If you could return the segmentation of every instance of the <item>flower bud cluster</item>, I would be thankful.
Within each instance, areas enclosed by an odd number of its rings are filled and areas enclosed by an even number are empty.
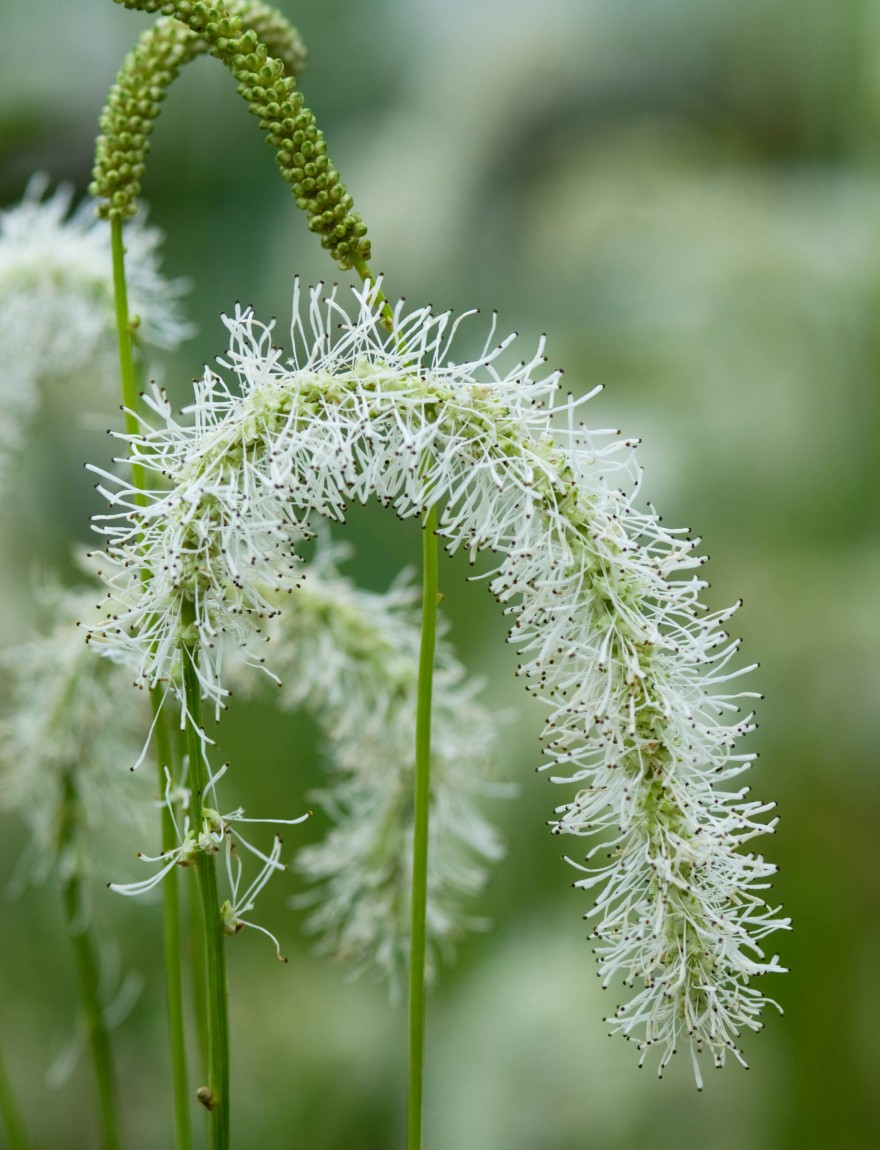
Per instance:
[[[613,1015],[613,1028],[666,1061],[682,1042],[723,1064],[744,1029],[755,1030],[767,999],[751,978],[783,968],[760,948],[764,937],[789,925],[763,898],[773,866],[743,846],[775,826],[763,819],[769,808],[728,785],[755,757],[734,750],[754,722],[739,710],[751,693],[737,691],[736,646],[724,630],[733,609],[709,614],[702,605],[696,541],[663,525],[652,506],[640,507],[636,442],[583,426],[573,397],[557,402],[560,373],[544,374],[544,340],[528,360],[503,368],[514,335],[494,344],[494,325],[482,354],[465,364],[449,362],[459,320],[397,304],[389,333],[382,326],[378,284],[357,291],[354,317],[320,288],[312,290],[304,321],[295,300],[292,363],[272,343],[272,331],[240,308],[227,322],[231,346],[219,365],[235,375],[235,384],[208,370],[196,389],[192,423],[179,423],[159,393],[151,401],[159,423],[125,439],[155,485],[142,509],[118,478],[102,488],[112,507],[95,525],[106,537],[107,617],[92,639],[136,663],[142,682],[176,681],[180,643],[200,641],[202,690],[220,706],[225,695],[222,634],[231,633],[245,643],[278,609],[266,588],[295,593],[295,548],[312,533],[312,515],[342,522],[349,504],[374,498],[409,519],[436,505],[446,549],[497,554],[489,588],[508,614],[525,684],[546,705],[545,752],[553,781],[576,789],[552,822],[556,833],[597,838],[576,885],[595,892],[591,919],[603,984],[617,976],[637,993]],[[610,854],[607,866],[588,866],[600,849]]]
[[[100,118],[101,135],[97,139],[91,194],[100,198],[99,213],[105,218],[128,218],[136,213],[141,180],[150,146],[148,138],[170,85],[187,62],[211,50],[208,41],[179,20],[166,16],[142,34],[138,43],[124,61]],[[283,64],[289,75],[298,76],[305,64],[305,49],[297,31],[274,8],[249,0],[228,0],[230,29],[249,28]]]
[[[327,153],[326,144],[311,111],[307,108],[283,59],[271,54],[271,45],[261,41],[257,31],[247,27],[230,5],[184,0],[164,4],[153,0],[121,0],[126,7],[175,17],[209,45],[208,50],[229,68],[236,80],[240,94],[247,100],[251,112],[258,117],[269,144],[275,150],[277,165],[292,191],[298,206],[308,214],[309,228],[320,235],[322,244],[343,270],[365,263],[371,253],[364,223],[353,210],[353,203]],[[109,136],[103,146],[110,162],[115,162],[117,144]],[[123,116],[117,127],[117,135],[124,136],[128,130]],[[136,115],[142,96],[132,95]],[[131,80],[138,81],[137,72],[130,73]]]

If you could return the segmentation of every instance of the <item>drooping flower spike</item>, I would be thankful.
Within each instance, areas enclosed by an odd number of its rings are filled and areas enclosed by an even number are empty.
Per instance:
[[[98,212],[101,217],[127,219],[137,214],[140,186],[150,148],[150,136],[172,84],[186,64],[211,50],[212,40],[173,16],[163,16],[147,29],[123,62],[100,118],[101,134],[97,140],[91,194],[99,199]],[[278,10],[257,0],[226,0],[224,7],[230,25],[226,32],[247,33],[249,45],[262,45],[264,54],[272,53],[288,76],[295,79],[304,68],[306,51],[298,32]]]
[[[387,978],[394,998],[405,983],[410,946],[414,788],[414,756],[420,637],[417,588],[402,574],[383,595],[357,588],[336,569],[349,550],[322,537],[301,585],[269,626],[272,670],[282,678],[281,706],[306,707],[320,727],[330,771],[327,784],[315,795],[333,825],[325,840],[299,850],[296,867],[315,886],[297,902],[313,909],[306,927],[320,936],[319,950]],[[501,839],[479,810],[478,799],[510,792],[490,779],[498,721],[478,699],[480,684],[470,679],[442,634],[436,646],[433,689],[430,830],[427,901],[428,975],[432,975],[437,951],[446,956],[465,930],[485,928],[486,920],[468,915],[463,906],[486,885],[487,865],[503,857]]]
[[[390,332],[383,325],[378,284],[356,291],[354,316],[320,287],[310,293],[304,320],[295,297],[291,361],[272,342],[272,329],[241,308],[229,319],[230,349],[218,365],[235,375],[235,385],[209,369],[197,385],[191,425],[178,421],[160,392],[150,400],[156,424],[125,440],[155,484],[142,509],[124,480],[104,476],[111,509],[95,525],[106,538],[107,619],[91,636],[108,654],[136,661],[138,680],[179,690],[181,643],[199,642],[201,689],[220,708],[225,696],[224,667],[230,634],[252,658],[252,638],[278,609],[267,587],[296,594],[296,544],[313,534],[313,513],[341,522],[349,503],[374,497],[408,519],[436,506],[446,550],[492,551],[499,557],[488,586],[512,620],[511,638],[523,659],[517,672],[549,709],[543,738],[552,780],[578,788],[552,823],[560,835],[612,835],[610,866],[588,871],[577,885],[597,891],[591,917],[603,982],[617,975],[638,993],[614,1014],[612,1027],[646,1050],[657,1045],[662,1068],[682,1040],[722,1065],[744,1029],[758,1030],[757,1014],[769,1000],[749,983],[753,976],[783,968],[759,946],[766,935],[789,924],[762,900],[773,866],[740,846],[775,826],[760,821],[769,808],[725,787],[755,756],[734,752],[737,740],[753,728],[752,715],[740,716],[739,670],[729,669],[738,648],[723,629],[734,608],[712,614],[703,609],[695,541],[664,527],[653,508],[636,505],[641,479],[633,441],[583,426],[571,395],[558,402],[559,372],[545,374],[544,339],[526,361],[504,367],[515,336],[494,342],[494,323],[482,355],[465,364],[449,362],[460,319],[396,305]]]

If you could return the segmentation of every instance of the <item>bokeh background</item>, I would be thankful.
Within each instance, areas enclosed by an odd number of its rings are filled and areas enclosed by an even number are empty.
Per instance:
[[[880,389],[880,2],[869,0],[424,0],[280,0],[311,50],[302,87],[365,221],[390,294],[445,307],[499,309],[503,328],[550,336],[550,356],[576,390],[607,385],[590,407],[592,422],[642,436],[647,491],[669,522],[687,524],[704,537],[715,605],[745,598],[737,622],[763,692],[754,793],[778,799],[783,822],[766,849],[782,865],[776,888],[797,926],[778,943],[791,973],[773,986],[786,1012],[744,1045],[753,1069],[730,1066],[697,1095],[685,1056],[659,1081],[620,1039],[609,1040],[582,913],[586,907],[543,824],[555,797],[535,770],[541,713],[527,706],[494,604],[451,562],[442,571],[455,642],[496,706],[515,711],[499,746],[498,777],[519,783],[519,798],[496,805],[509,847],[478,907],[496,926],[463,944],[456,965],[443,970],[429,1006],[426,1146],[436,1150],[625,1150],[635,1146],[769,1150],[879,1146],[880,868],[878,864]],[[231,945],[235,1146],[386,1150],[403,1144],[405,1018],[379,987],[314,956],[286,899],[297,889],[294,876],[271,887],[260,906],[291,960],[281,968],[267,943],[248,931]],[[201,334],[158,367],[177,396],[224,345],[218,313],[240,299],[287,324],[292,281],[340,278],[298,214],[225,70],[205,59],[178,81],[158,125],[144,190],[152,220],[167,232],[165,270],[192,279],[189,311]],[[5,0],[0,8],[0,205],[16,202],[35,169],[87,189],[96,119],[121,58],[148,20],[103,0]],[[87,1060],[59,1086],[45,1078],[75,1028],[74,975],[52,883],[2,902],[0,1031],[7,1061],[37,1147],[95,1145]],[[95,498],[81,462],[104,459],[116,400],[80,416],[81,396],[53,396],[0,513],[0,634],[6,643],[22,638],[34,615],[31,584],[47,570],[70,571],[70,541],[86,540]],[[170,1146],[159,906],[115,898],[95,883],[96,916],[119,940],[120,964],[144,975],[142,996],[116,1036],[129,1147]],[[254,813],[298,813],[321,772],[309,718],[281,719],[260,700],[234,708],[219,732],[243,802]],[[418,554],[418,534],[371,508],[355,515],[346,533],[358,549],[357,578],[379,589]],[[94,846],[96,875],[116,879],[131,856],[111,828]],[[0,828],[0,875],[11,875],[27,834],[8,816]],[[319,820],[287,837],[320,834]]]

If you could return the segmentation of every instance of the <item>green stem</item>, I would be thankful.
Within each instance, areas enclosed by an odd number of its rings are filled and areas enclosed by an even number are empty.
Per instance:
[[[201,850],[194,856],[202,913],[202,931],[204,940],[208,1027],[208,1085],[198,1093],[210,1112],[209,1144],[212,1150],[229,1150],[229,1042],[225,951],[215,866],[213,855]],[[193,828],[197,835],[202,829],[204,798],[208,780],[201,735],[201,692],[196,669],[197,649],[186,645],[182,650],[189,764],[189,784],[191,789]]]
[[[138,396],[136,388],[131,324],[128,309],[124,254],[123,223],[121,219],[114,218],[111,222],[111,247],[113,274],[115,314],[126,434],[136,434],[139,427],[136,415]],[[145,489],[146,479],[142,465],[132,462],[133,485],[141,492]]]
[[[430,771],[432,699],[438,594],[438,547],[436,535],[436,510],[432,507],[426,515],[423,527],[423,566],[422,623],[419,662],[416,731],[414,792],[408,1030],[409,1063],[408,1070],[408,1117],[407,1150],[421,1150],[424,1046],[427,884],[429,841]],[[394,312],[385,296],[377,291],[384,324],[390,333],[394,328]],[[354,254],[351,259],[352,265],[364,281],[376,281],[363,257]]]
[[[188,956],[188,966],[191,983],[191,1016],[194,1020],[200,1063],[204,1074],[207,1068],[209,1047],[208,1026],[208,1001],[205,975],[206,963],[203,934],[201,925],[202,915],[200,901],[190,893],[189,904],[189,920],[190,926]]]
[[[0,1050],[0,1113],[10,1150],[28,1150],[29,1143],[13,1090],[7,1074],[4,1060]]]
[[[418,1150],[421,1146],[425,999],[426,917],[430,788],[431,712],[438,595],[438,548],[436,534],[436,514],[433,507],[426,516],[423,528],[423,577],[422,626],[419,665],[415,764],[411,939],[409,991],[409,1047],[408,1150]]]
[[[164,943],[168,1026],[171,1051],[176,1145],[179,1150],[191,1150],[190,1094],[188,1080],[182,984],[179,890],[177,868],[173,868],[163,879]],[[160,794],[164,796],[167,784],[164,768],[172,769],[173,757],[166,713],[160,713],[162,702],[160,691],[154,689],[151,693],[157,754]],[[162,806],[162,852],[173,850],[177,843],[177,835],[170,805]]]
[[[99,965],[96,945],[90,929],[85,887],[75,858],[77,830],[79,825],[79,800],[73,773],[69,771],[63,775],[63,801],[58,843],[62,898],[68,932],[74,952],[81,1002],[100,1105],[102,1146],[107,1150],[121,1150],[117,1097],[109,1035],[104,1023],[99,993]]]
[[[186,1045],[183,1014],[183,981],[181,971],[181,919],[176,871],[171,871],[162,882],[164,910],[164,973],[168,998],[168,1023],[174,1096],[175,1133],[178,1150],[190,1150],[192,1143],[190,1123],[189,1083],[186,1074]],[[116,318],[116,340],[120,357],[120,375],[125,426],[128,435],[136,435],[138,428],[137,413],[138,401],[127,286],[125,282],[125,248],[120,217],[110,220],[110,251],[113,261],[113,294]],[[161,714],[163,691],[156,686],[150,692],[159,770],[159,794],[163,796],[166,783],[162,767],[168,767],[173,785],[177,776],[174,767],[174,750],[169,737],[167,721]],[[177,836],[169,807],[162,807],[162,850],[172,850],[177,844]],[[146,474],[140,463],[131,462],[131,478],[138,491],[137,502],[145,505]],[[144,571],[143,578],[151,577]]]
[[[192,1143],[189,1109],[189,1098],[182,991],[179,894],[176,870],[172,869],[163,881],[164,923],[164,953],[169,1034],[171,1050],[176,1144],[179,1150],[190,1150]],[[131,323],[128,310],[123,221],[114,217],[111,221],[111,245],[115,314],[125,428],[128,435],[138,432],[136,412],[138,404]],[[157,751],[160,796],[165,794],[166,782],[163,767],[168,767],[173,785],[177,777],[174,767],[174,757],[166,718],[160,714],[163,703],[163,689],[154,686],[150,692]],[[178,844],[170,808],[163,807],[161,819],[162,849],[169,850]],[[141,464],[132,462],[132,477],[139,503],[145,506],[146,475]]]

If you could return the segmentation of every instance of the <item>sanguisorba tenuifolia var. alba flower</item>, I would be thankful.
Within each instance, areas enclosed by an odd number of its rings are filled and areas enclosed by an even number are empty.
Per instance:
[[[156,423],[129,441],[135,457],[156,481],[142,510],[123,480],[104,484],[112,508],[96,525],[106,538],[107,620],[92,633],[96,643],[136,661],[141,682],[179,685],[180,642],[200,642],[202,688],[219,708],[224,698],[225,633],[245,644],[278,607],[267,586],[296,593],[296,545],[311,534],[313,514],[341,521],[349,504],[374,498],[410,519],[436,505],[446,550],[491,551],[499,558],[488,585],[511,619],[511,639],[520,652],[519,675],[547,708],[544,769],[576,793],[556,810],[555,832],[596,838],[576,884],[595,895],[589,912],[603,984],[618,976],[634,995],[612,1015],[612,1030],[660,1054],[661,1069],[682,1042],[722,1064],[744,1029],[758,1030],[760,1009],[769,1001],[750,980],[782,967],[762,950],[763,937],[789,924],[762,898],[774,866],[742,846],[775,826],[761,820],[769,809],[729,784],[755,757],[734,748],[753,725],[731,667],[738,646],[723,629],[734,609],[709,614],[702,605],[695,542],[663,525],[651,506],[640,509],[636,442],[584,427],[571,396],[558,401],[560,373],[546,373],[543,338],[532,357],[507,367],[513,335],[496,344],[493,330],[481,355],[467,363],[449,361],[459,320],[398,304],[386,331],[377,288],[366,286],[353,316],[320,288],[312,291],[303,319],[295,298],[292,361],[272,343],[272,330],[240,308],[228,319],[229,351],[218,363],[235,381],[208,370],[196,387],[191,424],[178,421],[160,393],[151,400]],[[589,862],[600,850],[611,856],[605,866]]]

